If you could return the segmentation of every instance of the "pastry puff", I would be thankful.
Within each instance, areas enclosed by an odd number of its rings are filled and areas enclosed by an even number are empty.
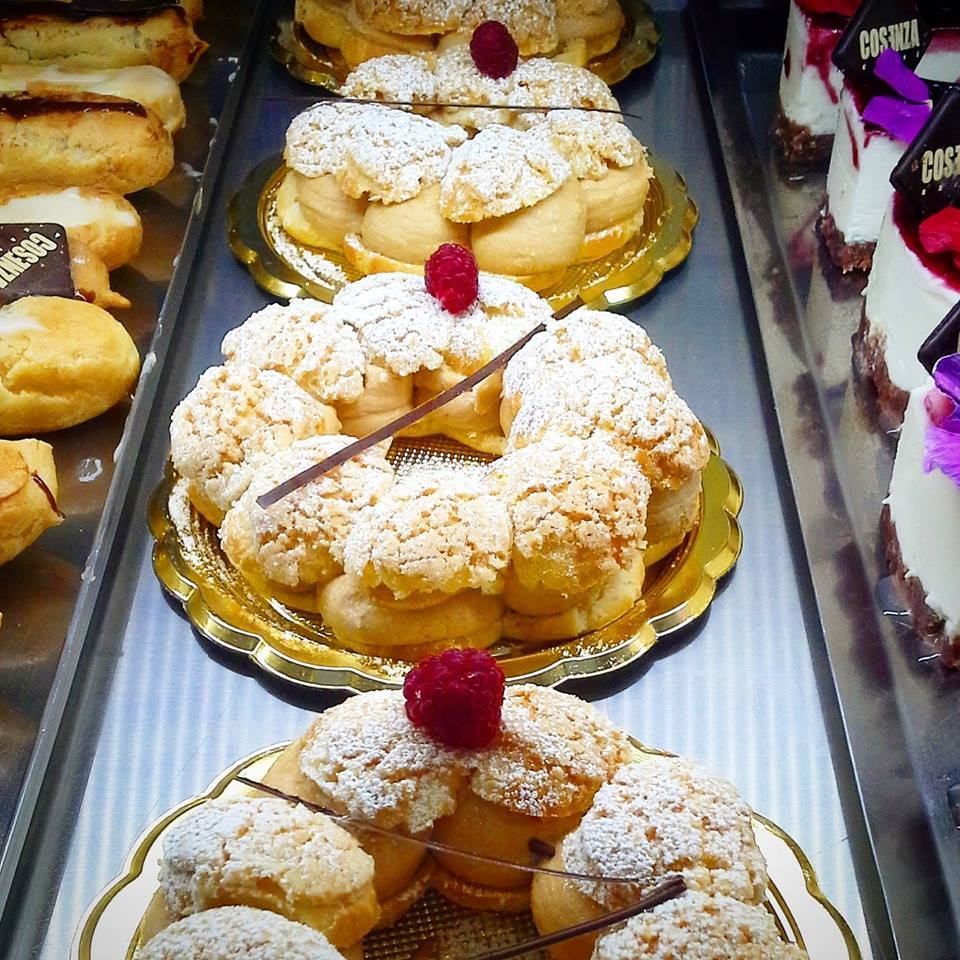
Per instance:
[[[8,562],[29,546],[46,530],[61,523],[63,518],[56,501],[58,490],[56,470],[51,445],[35,439],[25,439],[17,441],[0,441],[0,564]]]
[[[73,93],[33,97],[21,94],[0,96],[0,185],[16,185],[26,181],[37,181],[66,186],[94,186],[126,194],[149,187],[164,179],[172,169],[174,160],[172,139],[157,115],[136,102],[99,94]]]
[[[187,78],[207,46],[196,34],[186,10],[157,3],[156,10],[126,15],[93,15],[80,12],[70,13],[48,12],[24,13],[18,4],[0,3],[0,15],[4,16],[0,30],[0,64],[32,64],[56,61],[67,67],[113,68],[148,64],[161,68],[179,82]]]

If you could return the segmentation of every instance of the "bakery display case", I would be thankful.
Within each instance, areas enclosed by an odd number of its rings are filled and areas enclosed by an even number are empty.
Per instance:
[[[827,132],[847,82],[816,43],[842,44],[851,11],[829,9],[827,26],[795,2],[597,2],[581,17],[559,2],[505,5],[507,47],[471,22],[389,20],[390,3],[269,0],[189,4],[76,0],[69,30],[93,20],[119,37],[139,17],[171,19],[178,39],[164,79],[110,75],[110,90],[73,90],[108,64],[6,65],[0,36],[0,154],[27,97],[103,121],[104,141],[128,140],[159,164],[101,188],[103,151],[84,133],[91,183],[53,163],[37,169],[43,190],[0,170],[0,227],[49,225],[81,208],[114,225],[115,246],[67,225],[61,280],[99,304],[111,324],[99,408],[71,398],[63,422],[16,421],[17,404],[0,402],[0,431],[51,442],[55,477],[42,444],[0,447],[0,479],[22,474],[35,524],[0,571],[0,957],[191,957],[201,943],[263,935],[262,956],[282,942],[326,956],[423,957],[467,958],[536,937],[625,902],[603,886],[628,882],[644,893],[676,871],[696,889],[599,937],[597,960],[639,955],[691,926],[723,941],[738,923],[766,958],[950,960],[960,954],[954,782],[958,774],[949,629],[931,646],[923,591],[903,592],[882,551],[916,577],[908,509],[894,496],[888,538],[882,513],[898,443],[868,373],[882,306],[863,313],[862,247],[820,214],[831,150],[850,149]],[[322,876],[308,906],[263,891],[289,882],[271,873],[208,897],[195,878],[208,869],[190,818],[250,859],[268,811],[292,874],[305,856],[283,837],[333,812],[356,882],[348,918],[329,919]],[[422,765],[396,783],[430,782],[431,817],[381,816],[330,787],[357,756],[393,763],[387,738]],[[600,819],[637,838],[667,790],[723,824],[692,866],[655,845],[618,866]],[[428,711],[460,659],[417,661],[451,646],[488,647],[470,669],[500,694],[489,738],[460,740]],[[873,258],[873,303],[913,306],[891,278],[906,246],[918,286],[933,262],[921,249],[922,219],[883,220]],[[908,407],[899,474],[921,473],[922,431],[951,424],[960,384],[941,362],[936,396],[925,386]],[[498,782],[506,770],[537,783],[542,761],[578,799],[548,812]],[[51,335],[39,381],[50,394],[60,341],[76,337],[78,363],[96,354],[92,320],[72,319]],[[0,339],[55,324],[11,296]],[[589,517],[576,564],[549,538]],[[519,835],[534,883],[502,882]],[[953,502],[945,470],[923,476],[930,504]],[[943,26],[929,56],[936,85],[951,68]],[[313,472],[278,511],[270,498],[291,471]],[[150,120],[162,148],[148,150],[132,117]],[[391,446],[358,451],[350,444],[381,429]],[[868,156],[894,167],[895,131]],[[493,373],[494,397],[456,383]],[[902,114],[933,123],[918,92]],[[923,295],[924,326],[947,301]],[[416,404],[438,405],[417,434]],[[562,66],[517,57],[559,53]],[[13,31],[20,5],[0,5]],[[476,261],[509,276],[484,280]],[[84,274],[77,248],[100,263]]]

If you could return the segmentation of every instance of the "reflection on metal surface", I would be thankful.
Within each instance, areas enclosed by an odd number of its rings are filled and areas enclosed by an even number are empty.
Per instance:
[[[230,565],[221,551],[217,530],[191,507],[183,485],[168,467],[167,476],[153,496],[149,510],[149,524],[156,541],[153,554],[154,569],[163,586],[181,602],[188,617],[200,633],[218,645],[246,655],[267,672],[307,687],[364,690],[400,685],[409,666],[408,662],[360,653],[341,647],[319,616],[291,608],[277,598],[258,592]],[[679,548],[647,572],[642,602],[618,620],[601,629],[577,639],[536,646],[503,640],[492,648],[511,682],[525,681],[551,685],[571,676],[591,676],[622,668],[647,652],[660,639],[697,619],[707,609],[715,593],[717,581],[734,566],[743,542],[737,517],[742,504],[742,491],[737,477],[720,456],[716,441],[710,436],[711,458],[703,473],[702,509],[698,525]],[[426,461],[470,465],[488,458],[441,437],[395,439],[389,454],[399,474]]]
[[[239,761],[217,778],[204,794],[189,799],[159,819],[142,834],[125,863],[123,873],[108,886],[86,912],[71,950],[71,960],[131,960],[140,946],[140,921],[158,887],[159,863],[164,837],[178,820],[209,799],[255,795],[255,791],[235,782],[237,775],[260,780],[287,744],[278,744]],[[861,955],[848,924],[823,893],[809,858],[785,830],[763,816],[753,813],[753,829],[766,862],[770,881],[766,903],[785,941],[805,948],[811,960],[861,960]],[[364,939],[364,960],[393,960],[408,957],[427,937],[454,932],[466,955],[536,935],[530,914],[474,913],[430,893],[389,929],[373,932]],[[643,763],[645,756],[662,754],[633,740],[637,752],[635,762]]]
[[[570,267],[560,282],[540,292],[557,309],[580,295],[589,306],[601,309],[630,302],[653,290],[667,272],[686,260],[692,245],[692,233],[699,216],[695,202],[689,197],[682,176],[651,155],[649,159],[655,174],[646,200],[643,225],[636,235],[621,248],[597,260]],[[280,298],[313,297],[329,303],[340,287],[362,276],[339,251],[321,250],[300,245],[282,230],[275,212],[275,195],[286,171],[278,155],[257,166],[230,203],[228,236],[231,249],[263,289]]]
[[[270,38],[270,52],[277,61],[284,65],[292,76],[309,84],[333,91],[337,90],[349,72],[349,68],[338,50],[324,46],[311,39],[298,24],[294,24],[288,13],[278,18]],[[590,61],[586,66],[609,85],[624,79],[635,70],[650,62],[656,54],[661,37],[660,29],[648,4],[643,0],[620,0],[627,20],[617,46],[611,51]]]

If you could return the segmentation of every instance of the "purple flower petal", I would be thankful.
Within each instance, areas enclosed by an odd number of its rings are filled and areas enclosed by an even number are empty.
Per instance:
[[[930,93],[926,83],[913,72],[905,63],[901,54],[891,48],[887,48],[877,58],[874,69],[875,76],[886,84],[903,99],[917,103],[922,103],[930,99]]]
[[[913,104],[896,98],[881,95],[873,97],[866,106],[863,115],[865,121],[890,133],[897,139],[909,143],[913,141],[931,113],[931,107],[927,104]]]
[[[955,353],[941,358],[935,366],[933,375],[936,386],[956,403],[960,403],[960,354]]]
[[[943,428],[930,425],[927,429],[925,439],[925,447],[924,470],[929,473],[937,468],[946,475],[951,481],[960,486],[960,434],[951,431]]]

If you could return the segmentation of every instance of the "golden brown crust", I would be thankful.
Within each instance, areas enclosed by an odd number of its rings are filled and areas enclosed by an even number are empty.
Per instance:
[[[179,82],[187,78],[207,46],[196,34],[188,17],[174,10],[162,10],[144,17],[99,16],[73,20],[48,14],[32,14],[0,22],[0,63],[33,63],[56,60],[67,66],[110,68],[148,64],[161,68]]]
[[[27,297],[0,309],[0,435],[18,435],[59,430],[98,416],[130,393],[139,371],[140,362],[136,346],[122,325],[98,306],[81,301],[54,297]]]
[[[52,448],[46,443],[32,438],[18,441],[0,440],[0,564],[6,563],[35,541],[46,529],[58,525],[63,520],[56,503],[58,491],[57,477]]]
[[[7,185],[39,180],[49,184],[67,186],[91,186],[123,193],[131,193],[150,186],[165,178],[173,167],[173,143],[159,117],[144,108],[119,98],[93,94],[75,93],[67,95],[56,94],[40,99],[18,96],[0,98],[0,184]],[[128,110],[123,105],[135,106],[137,110]],[[43,105],[38,113],[33,104]]]

